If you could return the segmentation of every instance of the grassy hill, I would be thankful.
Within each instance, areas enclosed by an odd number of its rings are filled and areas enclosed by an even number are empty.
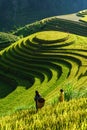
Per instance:
[[[86,58],[87,58],[86,51],[87,53],[86,47],[87,49],[87,38],[72,34],[58,31],[42,31],[44,32],[39,32],[26,37],[21,39],[13,44],[2,51],[0,53],[0,73],[2,81],[6,80],[5,81],[5,83],[9,84],[8,91],[7,95],[3,95],[2,91],[0,91],[0,95],[3,99],[4,100],[0,100],[0,104],[3,104],[0,107],[4,109],[1,109],[0,108],[0,113],[9,112],[10,110],[14,111],[15,109],[19,109],[22,107],[29,107],[33,105],[34,105],[33,96],[34,98],[34,92],[37,88],[41,93],[48,101],[49,102],[53,100],[58,96],[58,92],[61,87],[67,91],[71,91],[72,94],[70,94],[71,98],[78,95],[82,97],[86,97],[86,89],[87,71],[86,67],[87,63]],[[1,90],[3,90],[3,86],[2,84]],[[83,93],[81,96],[81,91],[83,91]],[[7,92],[7,87],[5,87],[5,88]],[[4,108],[4,107],[4,102],[6,107]],[[10,105],[10,103],[12,104],[14,105]],[[70,90],[67,89],[72,89]]]
[[[87,28],[86,24],[79,22],[53,17],[51,18],[42,20],[39,22],[31,24],[19,29],[12,34],[19,36],[24,36],[0,52],[0,116],[2,116],[10,114],[10,115],[16,111],[19,112],[11,116],[0,118],[0,124],[1,128],[11,129],[15,128],[20,129],[24,129],[21,127],[28,129],[29,123],[30,121],[31,129],[37,129],[37,123],[40,129],[45,129],[45,124],[46,118],[44,118],[41,123],[39,119],[45,115],[45,117],[50,113],[44,113],[47,111],[51,113],[53,110],[54,116],[54,120],[52,120],[52,127],[49,120],[47,125],[48,129],[55,129],[59,127],[62,129],[63,125],[66,129],[72,128],[72,122],[74,122],[74,126],[76,130],[80,130],[80,127],[86,130],[86,119],[84,119],[86,111],[87,110],[85,106],[87,102],[87,59]],[[34,115],[35,110],[34,99],[35,90],[38,90],[41,94],[46,100],[45,108],[44,108],[37,114]],[[60,88],[63,88],[65,92],[65,101],[69,101],[63,104],[54,104],[59,102],[58,100]],[[71,121],[73,114],[67,112],[68,105],[72,112],[73,113],[77,113],[77,117],[73,116],[73,121]],[[60,125],[55,127],[53,122],[56,118]],[[60,113],[60,117],[55,117],[55,111]],[[65,119],[65,124],[60,124],[60,118],[64,121]],[[31,114],[31,118],[27,117],[26,118],[27,112]],[[34,125],[31,124],[38,118],[39,114],[41,117],[36,121]],[[66,111],[62,113],[63,117],[62,119],[60,110],[64,110]],[[25,111],[19,111],[22,109],[30,109]],[[77,107],[82,109],[77,112]],[[70,118],[70,124],[66,124],[69,122],[69,116]],[[52,104],[55,106],[52,110]],[[71,104],[75,104],[73,105],[71,110],[71,108]],[[22,120],[20,115],[23,115]],[[75,99],[70,102],[71,99]],[[83,102],[83,105],[79,104]],[[13,121],[17,119],[17,122]],[[78,120],[77,125],[76,120]],[[60,108],[57,110],[55,109]],[[79,115],[80,112],[80,117]],[[12,116],[12,121],[11,119]],[[21,118],[21,123],[20,121]],[[24,118],[24,123],[23,121]]]

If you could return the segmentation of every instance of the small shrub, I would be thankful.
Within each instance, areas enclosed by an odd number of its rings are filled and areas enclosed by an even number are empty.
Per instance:
[[[75,91],[73,88],[74,87],[70,84],[67,84],[65,87],[65,100],[68,101],[74,97]]]

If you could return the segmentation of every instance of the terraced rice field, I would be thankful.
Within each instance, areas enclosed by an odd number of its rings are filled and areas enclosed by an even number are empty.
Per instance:
[[[83,11],[79,11],[77,14],[77,16],[80,16],[79,22],[80,21],[84,23],[87,24],[87,10],[81,10]]]
[[[79,20],[86,23],[87,23],[87,15],[85,16],[84,17]]]
[[[7,95],[2,95],[4,94],[0,93],[1,97],[6,97],[2,100],[0,100],[0,104],[7,102],[5,105],[8,109],[4,111],[2,108],[1,113],[11,110],[17,109],[25,106],[30,107],[34,105],[33,96],[34,98],[34,92],[37,88],[46,99],[46,103],[50,103],[53,100],[58,97],[58,92],[60,88],[67,89],[65,88],[69,83],[75,89],[79,90],[81,89],[85,90],[85,86],[87,83],[87,38],[77,36],[73,34],[57,31],[42,31],[26,37],[16,42],[7,48],[0,52],[0,75],[1,79],[10,85],[10,87],[8,87],[8,91]],[[15,104],[13,106],[9,105],[11,104]],[[13,89],[9,89],[11,88],[11,85]],[[1,107],[3,108],[3,106],[0,106]]]
[[[1,50],[10,45],[16,41],[19,40],[19,37],[16,36],[11,34],[12,33],[8,33],[0,32],[0,50]]]
[[[67,20],[66,19],[54,18],[48,21],[50,22],[45,26],[46,30],[50,30],[48,29],[53,30],[57,30],[55,31],[60,30],[61,32],[61,30],[65,32],[68,32],[83,36],[87,36],[87,26],[84,24],[80,22]]]
[[[83,22],[79,21],[75,21],[74,18],[72,19],[74,20],[63,19],[65,18],[60,18],[56,16],[56,17],[47,18],[35,23],[24,26],[24,27],[17,30],[12,34],[14,34],[19,36],[20,35],[27,36],[34,33],[42,31],[48,31],[53,30],[58,31],[62,31],[71,33],[82,36],[87,36],[87,25]],[[71,16],[73,17],[75,16]],[[80,20],[80,17],[79,18]]]

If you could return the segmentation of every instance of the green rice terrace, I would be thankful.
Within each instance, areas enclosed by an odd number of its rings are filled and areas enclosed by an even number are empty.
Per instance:
[[[13,34],[20,36],[24,36],[5,48],[0,51],[0,129],[3,130],[86,130],[87,128],[87,69],[87,27],[84,23],[72,21],[56,18],[52,18],[46,19],[39,22],[14,31]],[[35,90],[38,90],[45,99],[46,100],[45,105],[38,113],[35,113],[35,104],[34,100]],[[61,103],[60,104],[58,99],[60,88],[64,89],[65,95],[65,102]],[[32,30],[31,29],[32,27],[36,27]]]
[[[79,20],[87,24],[87,10],[81,10],[83,11],[79,11],[77,14],[77,16],[80,16],[81,18]]]
[[[10,33],[8,33],[0,32],[0,50],[4,49],[5,48],[13,43],[18,40],[19,40],[19,37],[15,35],[13,35]]]

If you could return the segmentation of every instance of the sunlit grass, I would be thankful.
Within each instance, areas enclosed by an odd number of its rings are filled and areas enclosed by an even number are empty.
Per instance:
[[[87,22],[87,15],[83,16],[85,17],[80,18],[81,21],[86,22]]]
[[[43,43],[48,42],[57,42],[62,41],[68,39],[68,33],[55,31],[49,31],[49,34],[48,31],[44,31],[44,34],[43,32],[37,33],[37,36],[36,34],[35,38],[38,42],[39,40],[41,44],[42,41]]]
[[[27,25],[23,28],[18,29],[14,34],[21,35],[22,38],[2,51],[0,51],[0,79],[5,82],[0,82],[0,129],[3,130],[86,130],[87,128],[87,86],[87,38],[69,33],[73,32],[76,34],[87,36],[87,32],[86,27],[79,23],[55,18],[48,18],[34,24]],[[35,90],[38,90],[42,96],[46,101],[44,107],[36,113],[34,100]],[[3,42],[10,42],[19,37],[14,37],[7,35],[0,35]],[[64,91],[64,98],[65,102],[59,104],[59,96],[61,87]],[[37,31],[41,31],[44,30],[42,33]],[[83,20],[87,19],[85,16]],[[61,29],[65,31],[60,32]],[[22,35],[25,37],[23,39]],[[34,32],[38,32],[39,33],[34,33]],[[29,35],[33,33],[35,34]],[[66,31],[68,32],[63,32]]]
[[[25,130],[56,130],[60,129],[58,130],[86,130],[87,126],[87,98],[81,98],[83,99],[76,100],[72,100],[68,102],[61,103],[57,103],[52,105],[48,105],[43,108],[37,112],[36,114],[35,109],[29,110],[20,110],[13,114],[13,115],[0,118],[0,129],[3,130]]]
[[[59,92],[60,88],[64,88],[66,101],[75,98],[82,97],[86,97],[85,87],[83,86],[86,86],[87,82],[83,82],[87,80],[86,67],[87,63],[86,60],[87,38],[69,33],[62,32],[58,31],[42,31],[44,32],[39,32],[21,39],[2,51],[0,53],[1,57],[0,64],[1,69],[0,72],[3,75],[2,78],[5,76],[14,79],[17,84],[13,89],[13,86],[11,85],[12,88],[10,93],[8,90],[8,93],[2,98],[4,99],[0,99],[0,115],[4,115],[15,112],[16,110],[21,109],[25,109],[29,108],[34,107],[34,98],[35,90],[38,90],[41,94],[46,99],[47,103],[51,103],[55,101],[59,95]],[[81,91],[85,93],[81,96]],[[6,90],[9,89],[7,84],[7,86]],[[80,88],[82,88],[81,90],[80,92]],[[1,92],[2,94],[2,90],[1,88]],[[76,93],[79,92],[79,94]]]

